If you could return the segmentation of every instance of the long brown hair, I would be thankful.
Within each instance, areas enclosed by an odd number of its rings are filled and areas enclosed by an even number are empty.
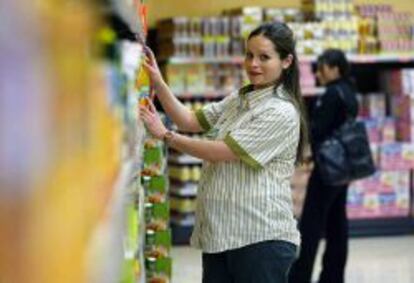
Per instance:
[[[308,127],[306,110],[301,92],[299,81],[299,63],[295,48],[296,44],[294,38],[293,33],[286,24],[278,22],[274,22],[270,23],[264,23],[252,31],[249,35],[248,40],[256,36],[260,35],[265,37],[273,43],[275,50],[279,55],[282,60],[287,58],[290,55],[292,55],[292,63],[288,68],[283,70],[280,79],[275,86],[275,92],[278,85],[283,85],[289,95],[289,99],[299,113],[300,117],[300,136],[297,150],[296,163],[302,163],[305,159],[305,150],[309,140],[308,133]]]

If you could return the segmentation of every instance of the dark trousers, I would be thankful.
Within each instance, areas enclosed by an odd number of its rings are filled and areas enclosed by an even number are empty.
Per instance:
[[[283,241],[266,241],[260,243],[254,244],[244,247],[219,253],[215,253],[211,254],[203,253],[202,257],[203,275],[202,283],[288,283],[288,273],[291,266],[296,257],[297,248],[294,244]]]
[[[319,283],[343,283],[344,279],[348,248],[348,222],[346,214],[346,205],[347,189],[348,185],[342,186],[328,186],[323,183],[316,167],[311,174],[308,184],[307,193],[299,226],[302,238],[299,258],[293,265],[290,274],[290,279],[289,283],[307,283],[311,282],[311,277],[320,238],[324,235],[326,239],[326,248],[323,256],[322,265],[322,271],[319,278]]]

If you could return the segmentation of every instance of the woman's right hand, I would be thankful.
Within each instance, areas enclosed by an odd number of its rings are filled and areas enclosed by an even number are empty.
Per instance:
[[[144,45],[145,59],[143,63],[144,68],[147,70],[151,80],[152,85],[155,87],[159,85],[164,82],[163,81],[162,75],[161,73],[154,54],[150,48]]]

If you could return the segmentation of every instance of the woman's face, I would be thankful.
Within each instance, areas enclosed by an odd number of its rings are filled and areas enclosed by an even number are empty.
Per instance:
[[[332,67],[327,64],[319,64],[317,68],[316,75],[320,84],[323,85],[327,85],[328,83],[337,79],[340,77],[338,67]]]
[[[280,55],[276,50],[272,41],[261,35],[253,37],[247,41],[247,49],[244,62],[244,67],[251,84],[253,84],[255,88],[261,88],[269,86],[278,81],[281,75],[283,70],[289,67],[292,61],[292,55],[290,55],[285,59],[280,59]]]

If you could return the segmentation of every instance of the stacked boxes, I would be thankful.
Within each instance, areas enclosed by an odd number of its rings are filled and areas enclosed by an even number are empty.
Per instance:
[[[405,170],[414,169],[414,144],[410,143],[392,143],[386,144],[381,145],[380,154],[380,168],[384,170]]]
[[[378,37],[381,47],[381,52],[405,52],[412,51],[414,47],[414,42],[411,28],[414,24],[414,20],[413,16],[409,13],[399,13],[395,12],[391,13],[378,14],[377,18],[378,32]]]
[[[398,96],[392,96],[392,110],[397,120],[397,139],[400,141],[410,142],[414,141],[414,130],[413,126],[414,116],[414,99],[409,96],[405,95]]]
[[[288,23],[295,22],[303,22],[303,14],[301,10],[296,8],[264,8],[264,21],[267,22],[272,22],[272,21]]]
[[[260,7],[241,7],[241,8],[226,10],[223,13],[224,15],[233,17],[238,20],[240,24],[240,28],[236,31],[239,31],[239,34],[231,34],[236,36],[240,36],[243,38],[247,38],[248,34],[255,28],[263,22],[263,9]]]
[[[394,12],[391,5],[377,5],[368,4],[357,6],[358,13],[362,17],[364,27],[369,27],[369,36],[364,39],[371,39],[375,37],[374,41],[377,45],[378,50],[386,53],[390,52],[394,53],[399,52],[405,52],[412,51],[414,47],[414,39],[412,31],[412,28],[414,24],[414,19],[411,13]],[[365,53],[363,49],[363,47],[360,48],[361,53]],[[371,47],[365,47],[368,49]]]
[[[370,177],[351,184],[348,193],[348,200],[347,209],[348,217],[354,219],[381,218],[404,216],[408,216],[409,212],[409,204],[410,172],[406,170],[404,171],[380,171]]]
[[[171,57],[208,57],[242,56],[244,52],[244,42],[249,33],[262,22],[277,21],[288,23],[294,32],[297,40],[297,48],[298,54],[318,54],[326,48],[340,48],[347,53],[374,54],[380,52],[411,52],[414,48],[414,38],[413,34],[414,20],[413,16],[409,13],[394,12],[389,5],[359,5],[355,11],[353,0],[302,0],[302,9],[290,8],[278,8],[244,7],[224,11],[222,16],[215,17],[195,18],[180,17],[159,21],[157,28],[159,32],[158,43],[160,50],[158,58],[165,59]]]
[[[297,54],[320,54],[324,49],[327,46],[325,37],[326,35],[325,24],[318,22],[314,22],[304,23],[292,22],[288,24],[290,28],[294,31],[297,42]]]
[[[178,96],[203,96],[207,94],[209,96],[214,96],[218,94],[227,94],[237,89],[242,85],[245,79],[245,73],[239,65],[230,63],[216,64],[203,64],[195,63],[193,64],[166,64],[163,68],[163,72],[173,93],[174,93]]]
[[[302,9],[306,20],[316,20],[333,19],[348,18],[353,15],[354,11],[354,6],[352,0],[339,0],[335,1],[327,0],[302,0]]]
[[[166,59],[172,57],[182,57],[189,58],[200,57],[225,57],[231,55],[235,56],[244,54],[244,41],[242,34],[247,27],[242,23],[240,17],[234,17],[224,16],[220,17],[191,18],[185,17],[172,18],[161,21],[157,23],[158,37],[157,36],[159,52],[158,59]]]
[[[146,274],[147,282],[161,282],[166,283],[171,282],[171,276],[172,262],[170,253],[170,249],[172,244],[171,233],[169,226],[170,212],[170,208],[168,196],[168,179],[166,171],[166,157],[165,159],[166,150],[163,143],[155,139],[147,138],[144,145],[144,158],[143,167],[141,173],[141,182],[145,192],[145,250],[144,254],[145,256]]]
[[[414,92],[414,69],[404,69],[400,70],[392,70],[382,73],[382,85],[388,92],[393,94],[391,97],[391,110],[392,114],[396,119],[397,140],[405,142],[414,142],[414,130],[413,126],[414,118],[414,100],[413,96]]]

